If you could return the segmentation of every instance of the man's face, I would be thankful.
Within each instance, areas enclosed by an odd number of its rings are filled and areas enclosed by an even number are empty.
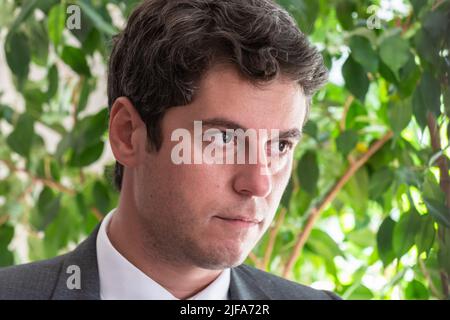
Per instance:
[[[190,105],[170,108],[166,113],[161,124],[163,140],[160,151],[145,152],[140,163],[135,169],[133,186],[138,215],[144,230],[146,248],[168,262],[183,265],[191,265],[206,269],[220,269],[236,266],[242,263],[272,222],[283,192],[288,182],[292,168],[293,150],[286,150],[286,144],[280,144],[279,169],[263,175],[267,161],[259,161],[255,164],[175,164],[171,157],[173,148],[179,141],[171,141],[171,134],[178,128],[188,129],[194,137],[194,121],[212,122],[205,130],[211,127],[225,131],[228,127],[223,123],[236,123],[244,128],[269,130],[278,128],[280,133],[294,129],[300,131],[305,117],[305,99],[299,86],[295,82],[277,80],[259,88],[242,78],[232,67],[218,66],[209,71],[200,84],[198,93]],[[258,137],[258,145],[277,149],[279,144]],[[242,218],[258,220],[259,223],[244,222]],[[192,148],[205,148],[206,143],[198,145],[192,144]],[[287,138],[294,146],[299,141],[295,138]],[[217,119],[224,120],[221,124],[214,125]]]

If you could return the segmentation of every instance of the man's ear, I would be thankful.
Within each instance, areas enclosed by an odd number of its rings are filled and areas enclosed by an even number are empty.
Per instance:
[[[118,162],[127,167],[133,167],[137,165],[139,158],[139,154],[141,150],[145,150],[146,138],[146,127],[131,101],[126,97],[119,97],[114,102],[111,108],[109,122],[109,139],[112,151],[114,156]]]

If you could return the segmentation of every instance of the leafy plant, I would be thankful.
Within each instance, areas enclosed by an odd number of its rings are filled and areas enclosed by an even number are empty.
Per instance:
[[[301,28],[322,51],[326,64],[331,70],[330,83],[315,96],[310,120],[304,128],[305,136],[296,153],[296,160],[292,177],[272,226],[246,261],[261,268],[306,284],[328,288],[349,299],[448,299],[450,268],[450,182],[448,166],[448,144],[450,136],[450,56],[450,1],[419,0],[403,1],[400,9],[380,7],[380,0],[278,0],[280,4],[289,10]],[[70,249],[91,231],[101,218],[116,205],[118,196],[109,180],[112,163],[101,164],[101,173],[91,168],[99,163],[106,143],[107,117],[106,106],[100,106],[93,111],[88,108],[90,98],[104,76],[93,72],[99,65],[106,67],[111,37],[121,26],[112,17],[118,15],[126,19],[137,1],[115,1],[0,0],[0,38],[17,98],[13,103],[0,96],[0,266],[52,257]],[[66,25],[68,4],[78,5],[81,10],[81,29],[69,30]],[[27,254],[20,254],[13,242],[25,234]],[[58,142],[53,151],[39,128],[45,128]]]

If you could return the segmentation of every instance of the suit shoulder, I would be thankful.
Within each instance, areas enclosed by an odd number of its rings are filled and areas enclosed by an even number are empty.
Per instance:
[[[244,274],[245,276],[253,278],[260,288],[271,296],[275,297],[275,299],[304,300],[341,300],[341,298],[332,292],[325,290],[320,290],[294,282],[256,268],[244,264],[235,269]]]
[[[50,259],[2,268],[0,268],[0,300],[8,299],[49,299],[56,284],[60,271],[65,256],[60,256]]]

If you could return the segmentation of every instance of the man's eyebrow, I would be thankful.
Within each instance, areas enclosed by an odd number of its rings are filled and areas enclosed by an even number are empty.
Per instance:
[[[300,140],[302,136],[302,132],[298,129],[297,128],[293,128],[285,131],[281,131],[278,137],[284,139],[289,138],[297,140]]]
[[[225,118],[211,118],[202,120],[202,125],[209,127],[222,127],[235,130],[240,129],[247,132],[247,128],[236,122]],[[297,128],[293,128],[288,130],[280,131],[279,136],[280,139],[284,139],[289,138],[294,139],[299,141],[302,136],[302,132]]]
[[[241,129],[245,131],[248,129],[234,121],[223,118],[210,118],[212,119],[207,119],[201,120],[203,125],[209,127],[222,127],[237,130],[237,129]]]

